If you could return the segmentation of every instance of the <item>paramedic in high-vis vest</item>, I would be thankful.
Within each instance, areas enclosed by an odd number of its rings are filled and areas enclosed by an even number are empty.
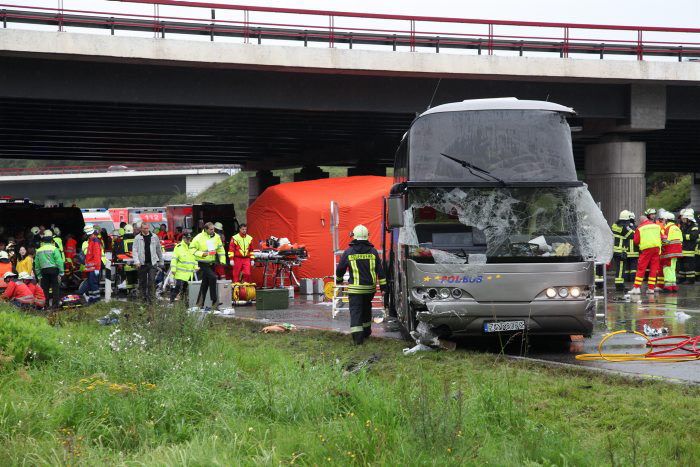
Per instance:
[[[250,282],[251,271],[252,251],[251,245],[253,240],[252,236],[247,235],[247,224],[241,224],[239,228],[239,233],[232,237],[229,246],[229,250],[230,264],[233,268],[233,283],[243,282],[246,283]],[[242,281],[241,279],[242,272]]]
[[[350,242],[349,247],[344,252],[336,270],[336,284],[342,285],[345,273],[349,269],[349,278],[347,287],[349,300],[351,333],[354,344],[359,345],[363,343],[365,338],[371,336],[371,320],[372,301],[378,283],[382,292],[386,289],[386,281],[381,260],[376,249],[369,241],[369,231],[364,225],[357,225],[351,235],[354,239]]]

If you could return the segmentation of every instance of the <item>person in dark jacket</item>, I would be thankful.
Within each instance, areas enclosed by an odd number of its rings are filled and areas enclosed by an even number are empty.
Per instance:
[[[351,333],[354,344],[359,345],[363,343],[365,338],[371,336],[371,318],[372,300],[376,292],[377,283],[383,293],[386,287],[386,281],[381,260],[374,246],[368,241],[369,235],[368,229],[362,225],[358,225],[352,231],[353,240],[343,254],[336,270],[336,284],[343,284],[345,274],[348,269],[350,270],[347,288],[349,299]]]

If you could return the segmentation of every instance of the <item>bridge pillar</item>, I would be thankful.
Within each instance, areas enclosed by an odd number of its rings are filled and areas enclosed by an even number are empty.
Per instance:
[[[316,166],[303,166],[299,173],[295,173],[293,178],[295,182],[306,181],[329,178],[329,172],[323,171],[320,167]]]
[[[645,208],[646,186],[645,176],[646,164],[646,147],[644,142],[612,141],[587,146],[585,152],[585,177],[591,193],[595,201],[599,202],[604,215],[608,222],[612,223],[618,218],[619,212],[625,209],[632,211],[638,218]]]
[[[276,185],[280,183],[280,178],[273,175],[272,171],[268,170],[258,170],[255,176],[249,177],[249,206],[253,203],[257,197],[263,193],[268,187]]]
[[[374,165],[361,164],[356,167],[352,167],[347,169],[347,174],[349,177],[354,176],[370,175],[379,176],[386,176],[386,167]]]
[[[695,212],[700,214],[700,173],[694,173],[693,176],[691,185],[690,190],[690,195],[691,199],[690,202],[690,206]]]

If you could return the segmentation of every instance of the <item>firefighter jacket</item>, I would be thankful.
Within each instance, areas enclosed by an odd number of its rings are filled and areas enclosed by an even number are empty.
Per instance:
[[[41,247],[36,251],[36,255],[34,261],[34,266],[37,278],[41,279],[43,271],[55,268],[61,276],[64,272],[64,261],[59,249],[52,243],[42,243]]]
[[[213,264],[218,258],[219,264],[225,264],[226,259],[225,252],[220,236],[216,234],[210,236],[205,230],[194,237],[190,245],[194,250],[197,261]]]
[[[682,248],[683,256],[694,256],[697,242],[698,240],[698,229],[697,224],[691,221],[692,222],[685,223],[681,225],[682,237]]]
[[[125,234],[123,238],[123,242],[124,254],[132,254],[133,257],[133,252],[134,234]],[[124,266],[125,271],[131,271],[135,270],[134,266],[128,263]]]
[[[170,268],[176,280],[190,281],[192,278],[197,268],[197,259],[192,248],[183,241],[174,248]]]
[[[343,254],[336,270],[336,282],[342,282],[345,274],[348,269],[350,270],[348,290],[348,294],[375,294],[377,282],[383,289],[386,284],[386,280],[383,269],[381,260],[377,252],[369,241],[363,240],[353,240]]]
[[[4,282],[3,277],[5,273],[13,271],[12,270],[12,263],[9,262],[9,260],[4,260],[8,262],[1,262],[0,260],[0,288],[3,288],[7,286],[7,283]]]
[[[628,220],[621,220],[621,219],[612,225],[611,229],[614,235],[614,241],[613,254],[616,256],[626,256],[628,249],[629,241],[634,235],[634,230]]]
[[[253,240],[252,236],[248,235],[243,237],[239,234],[235,234],[237,235],[232,236],[229,246],[228,255],[231,258],[253,258],[251,246]]]
[[[661,241],[661,228],[657,223],[647,220],[639,225],[634,234],[634,243],[639,246],[639,250],[641,251],[652,248],[660,248],[662,244]]]
[[[102,244],[100,240],[97,236],[93,235],[88,238],[87,242],[87,246],[85,254],[85,270],[88,272],[100,271],[102,260]]]
[[[34,296],[27,286],[27,285],[21,282],[13,281],[8,284],[6,289],[2,295],[1,298],[8,301],[13,301],[15,300],[24,305],[32,305],[34,302]]]
[[[71,238],[67,240],[64,251],[65,258],[66,258],[72,263],[75,256],[77,252],[77,241],[73,238]]]
[[[679,227],[674,222],[668,222],[664,228],[662,235],[662,249],[661,258],[664,259],[677,258],[682,256],[682,240],[683,236]]]
[[[43,290],[39,285],[31,283],[27,283],[26,285],[33,295],[34,299],[33,304],[37,307],[42,309],[45,305],[46,300]]]
[[[633,221],[629,221],[629,226],[633,233],[628,239],[627,244],[627,258],[639,258],[639,250],[638,246],[634,242],[634,233],[636,230],[636,226]]]
[[[107,258],[106,260],[104,241],[100,237],[96,237],[100,240],[101,254],[101,261],[102,265],[106,268],[107,264]],[[87,256],[88,249],[89,243],[89,236],[87,240],[83,241],[81,248],[85,256]],[[85,265],[81,265],[81,271],[86,270]]]

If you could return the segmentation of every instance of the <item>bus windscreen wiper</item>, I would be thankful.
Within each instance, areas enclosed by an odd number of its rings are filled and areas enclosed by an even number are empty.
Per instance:
[[[443,156],[459,164],[463,167],[467,169],[472,175],[485,181],[490,181],[489,179],[485,178],[478,174],[473,171],[479,172],[487,176],[496,181],[503,186],[507,185],[505,181],[493,175],[489,172],[461,159],[456,158],[444,153],[439,153]]]

